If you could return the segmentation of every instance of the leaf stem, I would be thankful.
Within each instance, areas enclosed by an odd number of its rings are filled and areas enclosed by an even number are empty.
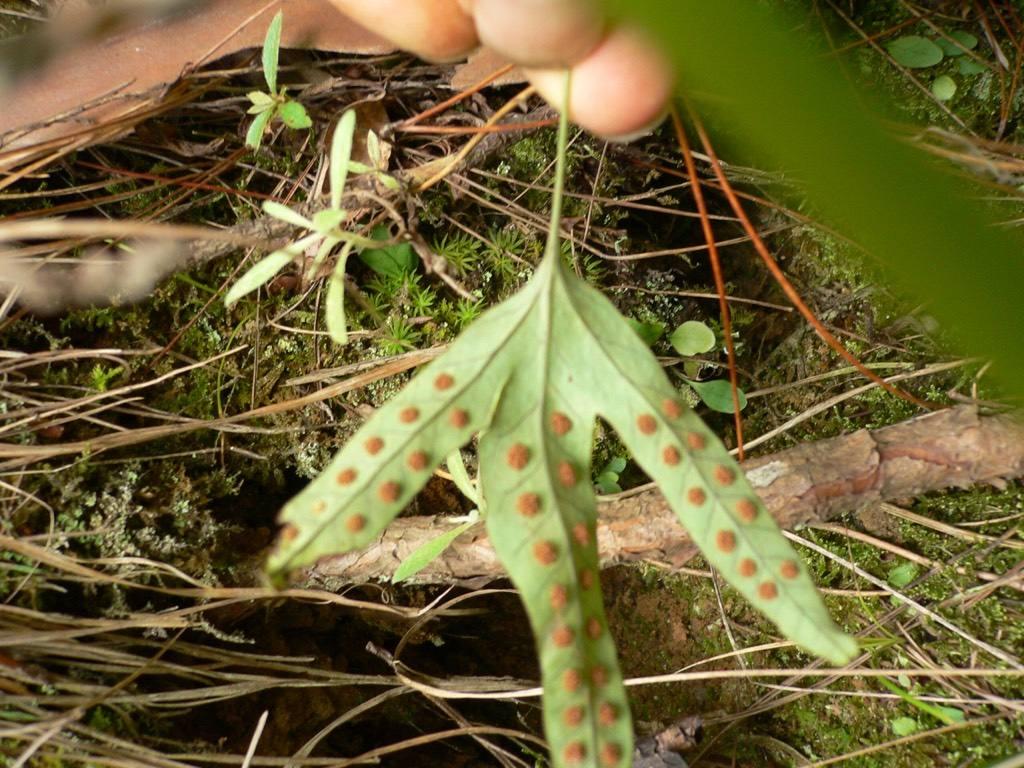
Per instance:
[[[559,229],[561,220],[563,192],[565,178],[568,137],[568,116],[571,88],[571,74],[567,69],[565,77],[565,86],[558,127],[556,165],[551,210],[551,214],[545,253],[547,259],[558,259],[559,251]]]

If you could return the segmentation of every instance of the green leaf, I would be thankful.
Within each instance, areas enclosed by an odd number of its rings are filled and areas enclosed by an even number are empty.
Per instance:
[[[887,576],[887,580],[889,584],[898,589],[905,587],[912,582],[916,578],[918,571],[917,565],[912,562],[906,562],[890,569]]]
[[[931,89],[934,96],[941,101],[947,101],[953,98],[957,89],[957,84],[949,75],[942,75],[935,78],[932,84]]]
[[[973,50],[978,44],[978,38],[971,34],[963,30],[954,30],[948,34],[960,45],[944,38],[938,38],[934,41],[942,50],[946,56],[955,57],[964,55],[967,50]]]
[[[763,169],[783,171],[788,179],[799,180],[799,199],[809,201],[822,221],[858,243],[885,267],[885,274],[900,290],[926,301],[947,332],[958,340],[964,353],[994,358],[993,375],[1006,392],[1024,395],[1024,315],[1020,311],[1020,287],[1024,278],[1022,232],[999,222],[1002,213],[979,202],[980,192],[940,165],[871,112],[832,56],[820,35],[812,34],[782,3],[716,2],[712,14],[703,0],[599,0],[613,15],[641,27],[661,44],[682,86],[714,137],[717,126],[729,137],[727,161],[753,161]]]
[[[272,96],[266,93],[259,91],[251,91],[246,95],[255,107],[268,107],[273,104],[274,101]]]
[[[715,334],[705,323],[698,321],[687,321],[678,326],[669,338],[671,344],[680,355],[691,356],[706,353],[715,347]]]
[[[289,251],[280,250],[272,253],[262,259],[255,264],[230,288],[225,297],[225,305],[229,307],[241,298],[257,289],[271,280],[279,271],[292,262],[294,257]]]
[[[898,38],[888,43],[886,47],[897,63],[909,68],[925,68],[933,66],[941,62],[944,56],[942,48],[934,42],[924,37],[912,35]]]
[[[262,63],[265,80],[271,94],[277,94],[277,79],[279,51],[283,17],[283,12],[278,10],[267,30],[262,51]]]
[[[660,322],[643,322],[630,318],[626,319],[632,329],[641,339],[647,346],[651,346],[659,340],[663,335],[666,327]]]
[[[906,716],[895,718],[891,721],[891,728],[895,735],[900,737],[912,734],[919,730],[919,726],[916,720]]]
[[[958,69],[960,73],[967,76],[981,74],[987,70],[984,66],[973,59],[964,57],[960,59],[958,63]]]
[[[413,551],[408,557],[403,560],[392,576],[391,583],[399,583],[413,576],[440,556],[451,544],[459,536],[477,523],[476,515],[473,518],[459,525],[453,529],[426,542]]]
[[[350,160],[348,164],[348,170],[352,173],[358,174],[373,173],[377,172],[373,167],[357,161]]]
[[[287,101],[279,106],[277,110],[278,115],[286,126],[291,129],[309,129],[312,125],[312,121],[301,103],[294,101]]]
[[[327,328],[331,338],[336,344],[345,345],[348,341],[346,316],[344,306],[345,285],[344,280],[346,265],[353,246],[347,242],[343,247],[329,281],[326,299],[326,307],[325,312]]]
[[[336,228],[344,221],[347,215],[347,211],[338,209],[325,209],[315,213],[312,218],[312,229],[324,235],[331,233]]]
[[[717,379],[704,382],[696,381],[687,381],[688,385],[693,389],[704,403],[714,411],[730,414],[735,412],[730,381],[726,379]],[[737,393],[741,412],[746,406],[747,400],[744,392],[740,388]]]
[[[445,463],[452,478],[452,480],[463,495],[475,504],[478,508],[482,506],[482,499],[480,498],[478,490],[470,478],[465,466],[460,450],[455,450],[446,458]]]
[[[273,113],[273,109],[271,109],[261,112],[254,118],[247,131],[245,144],[249,147],[255,150],[259,148],[265,129],[271,118]]]
[[[413,272],[416,264],[416,257],[411,245],[407,243],[400,243],[377,248],[364,249],[358,254],[361,261],[376,273],[384,276],[397,278]],[[382,240],[389,238],[387,227],[376,227],[373,233],[373,239]]]
[[[287,206],[272,200],[268,200],[263,203],[262,207],[265,213],[279,220],[304,229],[315,229],[314,222],[295,211]]]
[[[346,182],[351,155],[356,121],[356,112],[350,109],[343,113],[336,126],[332,140],[329,163],[329,176],[331,203],[332,209],[340,209],[343,192]]]

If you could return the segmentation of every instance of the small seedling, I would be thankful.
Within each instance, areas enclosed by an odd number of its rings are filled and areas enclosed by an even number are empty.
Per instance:
[[[689,359],[684,365],[685,378],[684,382],[697,396],[706,405],[714,411],[730,414],[734,413],[735,409],[730,381],[723,379],[701,381],[697,379],[701,368],[701,362]],[[716,342],[715,332],[704,323],[699,321],[687,321],[678,326],[669,337],[669,341],[678,353],[688,357],[706,353],[714,349]],[[738,396],[740,411],[746,407],[747,401],[745,394],[742,390],[738,390]]]
[[[268,215],[295,226],[310,231],[307,235],[265,257],[248,270],[230,289],[225,298],[225,305],[230,305],[268,282],[282,269],[311,250],[316,254],[304,270],[304,280],[309,281],[316,277],[328,256],[339,244],[343,244],[328,283],[325,314],[328,331],[332,339],[339,344],[347,343],[347,330],[344,306],[344,277],[347,260],[354,248],[380,248],[381,242],[346,231],[342,228],[348,217],[348,212],[340,206],[349,169],[356,115],[350,110],[344,113],[337,124],[331,146],[329,161],[330,205],[309,218],[282,204],[272,201],[264,202],[263,209]]]
[[[563,265],[558,240],[568,127],[563,110],[551,222],[545,256],[530,282],[517,294],[484,314],[393,399],[378,409],[321,474],[282,509],[282,531],[267,567],[276,579],[323,556],[369,546],[422,487],[443,460],[479,433],[480,491],[487,504],[486,526],[489,538],[524,601],[537,642],[542,671],[545,727],[553,767],[624,768],[633,760],[633,730],[626,695],[602,601],[596,535],[596,499],[590,479],[594,428],[599,417],[617,432],[637,463],[654,480],[707,559],[740,593],[772,619],[794,642],[836,663],[846,663],[857,650],[857,643],[833,624],[805,568],[723,445],[693,411],[686,410],[657,360],[607,298]]]
[[[302,104],[288,97],[284,85],[278,90],[277,83],[278,65],[283,13],[279,10],[269,26],[263,45],[262,56],[263,73],[268,88],[268,92],[254,91],[247,94],[252,104],[247,113],[255,116],[246,134],[246,145],[254,150],[259,148],[264,133],[271,120],[277,117],[289,128],[296,130],[309,129],[313,123]]]

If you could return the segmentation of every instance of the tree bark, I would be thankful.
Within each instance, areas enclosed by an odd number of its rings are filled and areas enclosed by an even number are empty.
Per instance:
[[[1010,416],[980,416],[974,407],[962,406],[929,414],[897,425],[809,443],[743,463],[745,474],[781,527],[789,530],[804,524],[826,521],[875,503],[911,497],[934,490],[984,483],[1002,487],[1006,481],[1024,475],[1024,427]],[[598,542],[601,560],[605,566],[628,561],[653,560],[680,566],[698,551],[658,491],[650,490],[599,505]],[[338,585],[388,579],[403,560],[420,545],[451,528],[441,517],[406,517],[395,520],[375,544],[364,550],[324,558],[308,573],[310,580]],[[412,580],[421,583],[469,582],[503,576],[504,570],[492,548],[482,524],[461,535],[444,554],[432,562]]]

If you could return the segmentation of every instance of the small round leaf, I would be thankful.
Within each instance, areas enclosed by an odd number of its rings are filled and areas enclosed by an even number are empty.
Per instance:
[[[934,42],[926,38],[918,36],[904,36],[890,42],[886,47],[897,63],[909,68],[925,68],[933,66],[942,61],[944,55],[942,49]]]

